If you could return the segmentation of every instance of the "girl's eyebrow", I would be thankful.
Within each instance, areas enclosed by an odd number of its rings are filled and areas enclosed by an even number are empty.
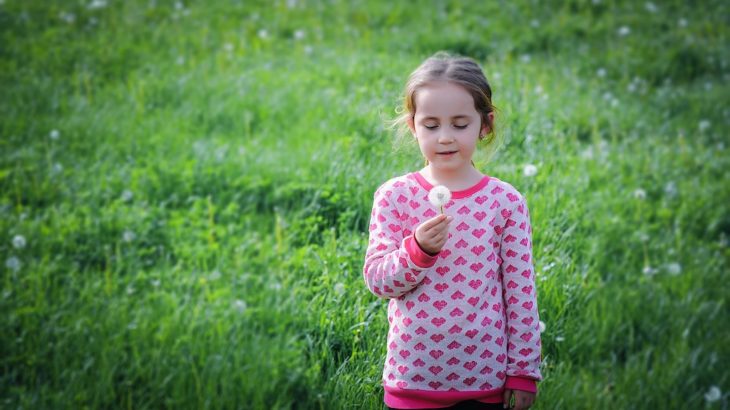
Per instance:
[[[459,119],[464,118],[468,119],[470,117],[466,115],[457,115],[450,118],[455,119]],[[432,119],[437,120],[440,118],[433,116],[429,116],[425,117],[421,120],[430,120]]]

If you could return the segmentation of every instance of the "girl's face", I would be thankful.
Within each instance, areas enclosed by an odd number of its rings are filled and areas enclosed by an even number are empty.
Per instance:
[[[420,150],[432,166],[441,171],[454,172],[460,172],[471,166],[471,161],[479,136],[484,134],[489,130],[487,124],[482,125],[481,117],[474,107],[474,101],[470,93],[461,86],[445,81],[438,81],[423,86],[415,93],[415,102],[416,112],[413,118],[408,121],[408,125],[419,144]]]

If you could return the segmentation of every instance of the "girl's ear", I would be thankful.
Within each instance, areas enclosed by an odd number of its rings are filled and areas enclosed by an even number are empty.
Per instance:
[[[486,123],[482,124],[481,135],[485,135],[491,131],[489,124],[494,122],[494,113],[493,111],[488,113],[489,123]]]
[[[416,133],[415,128],[414,119],[411,115],[407,120],[407,124],[414,138],[415,136],[416,138]]]

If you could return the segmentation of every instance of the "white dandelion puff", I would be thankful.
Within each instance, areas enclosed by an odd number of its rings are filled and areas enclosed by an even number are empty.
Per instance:
[[[26,245],[26,239],[21,235],[15,235],[13,238],[12,242],[13,246],[17,249],[21,249],[25,247]]]
[[[681,27],[686,27],[688,25],[688,21],[684,18],[680,18],[678,21],[678,25]]]
[[[101,9],[106,7],[108,3],[104,0],[94,0],[86,7],[90,10]]]
[[[599,68],[596,73],[598,77],[603,78],[606,76],[607,72],[605,68]]]
[[[642,273],[647,276],[651,276],[655,274],[656,273],[656,269],[648,265],[643,268]]]
[[[619,36],[625,36],[629,35],[631,31],[629,27],[627,26],[623,26],[619,28],[617,32]]]
[[[344,294],[345,290],[345,287],[343,283],[336,283],[334,287],[334,291],[337,295],[341,295]]]
[[[223,46],[223,48],[225,51],[230,53],[231,52],[234,50],[234,47],[232,43],[225,43]]]
[[[703,132],[709,129],[711,125],[711,122],[708,120],[704,119],[699,122],[699,128],[700,132]]]
[[[7,259],[5,265],[6,267],[14,272],[16,272],[21,269],[22,264],[20,260],[16,257],[15,256],[11,256],[11,257]]]
[[[268,38],[269,35],[267,30],[265,29],[260,29],[257,34],[259,38],[264,39]]]
[[[652,13],[654,13],[658,11],[658,9],[657,7],[654,3],[650,2],[646,2],[645,5],[646,10]]]
[[[60,135],[60,133],[58,130],[54,129],[50,131],[49,136],[52,140],[56,140],[59,139]]]
[[[294,32],[294,37],[297,41],[298,40],[304,39],[304,38],[306,34],[304,30],[299,29]]]
[[[243,313],[247,308],[247,305],[245,301],[239,299],[234,302],[234,307],[239,313]]]
[[[678,194],[676,184],[674,181],[670,181],[665,184],[664,191],[667,196],[671,198],[677,197],[675,196]]]
[[[126,242],[131,242],[135,240],[136,239],[136,235],[133,231],[129,230],[125,230],[122,236],[123,240]]]
[[[546,327],[545,323],[543,321],[539,321],[539,323],[538,328],[540,333],[543,333],[545,331]]]
[[[640,188],[634,190],[633,194],[634,198],[642,200],[646,198],[646,194],[645,190],[644,190]]]
[[[451,193],[449,189],[442,185],[438,185],[433,187],[430,191],[428,195],[428,199],[435,207],[439,207],[443,215],[443,206],[449,202],[451,198]]]
[[[555,338],[556,342],[562,342],[566,339],[562,336],[558,336]]]
[[[523,171],[523,175],[529,177],[536,175],[538,170],[536,166],[532,164],[528,164],[524,166]]]
[[[705,394],[704,396],[706,401],[711,403],[720,400],[722,393],[719,387],[713,385],[710,388]]]
[[[674,262],[669,264],[666,266],[668,273],[675,276],[680,274],[682,270],[681,264]]]
[[[531,56],[528,54],[523,54],[522,56],[521,54],[520,60],[524,63],[529,63],[531,60]]]
[[[128,202],[132,200],[133,198],[133,192],[127,189],[126,189],[122,192],[121,196],[121,200],[124,202]]]

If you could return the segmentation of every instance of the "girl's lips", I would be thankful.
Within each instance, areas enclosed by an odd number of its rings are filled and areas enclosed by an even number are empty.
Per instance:
[[[452,151],[452,152],[436,153],[439,155],[451,155],[457,152],[458,151]]]

